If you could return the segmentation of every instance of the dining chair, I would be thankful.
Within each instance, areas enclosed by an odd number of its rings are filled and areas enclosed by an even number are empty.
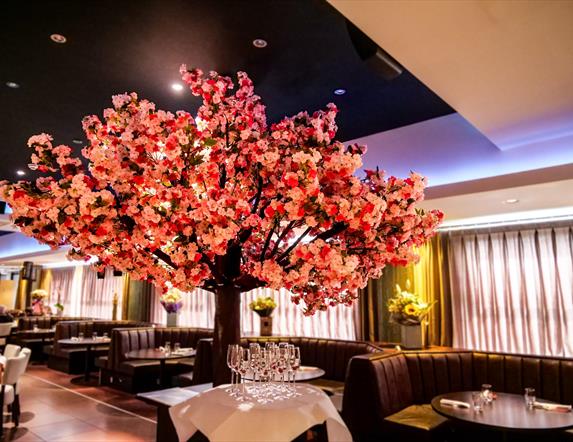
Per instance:
[[[23,349],[17,357],[6,359],[4,370],[0,387],[0,416],[3,415],[4,407],[10,405],[11,405],[12,419],[16,427],[19,425],[20,409],[18,390],[18,383],[22,374],[25,372],[27,364],[29,360],[29,354],[25,351],[30,349]],[[3,421],[0,424],[0,438],[3,434]]]
[[[20,352],[21,348],[20,346],[13,344],[7,344],[4,350],[3,355],[5,358],[12,358],[18,356]]]
[[[7,341],[7,337],[11,334],[12,326],[12,322],[8,323],[0,323],[0,347],[4,347],[5,346]]]

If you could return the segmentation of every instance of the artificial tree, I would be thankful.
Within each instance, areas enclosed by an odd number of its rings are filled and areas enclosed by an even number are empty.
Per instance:
[[[155,105],[133,93],[113,96],[113,108],[104,110],[103,120],[94,115],[84,118],[83,125],[88,141],[82,152],[87,168],[67,145],[52,146],[52,138],[45,134],[31,137],[28,144],[33,150],[31,168],[48,174],[31,181],[2,182],[0,193],[13,209],[13,220],[23,233],[53,247],[71,245],[69,256],[74,259],[98,258],[97,267],[111,266],[165,290],[174,287],[187,292],[198,287],[214,292],[216,303],[214,346],[215,383],[227,380],[224,352],[227,345],[240,341],[240,293],[259,287],[287,288],[308,315],[338,304],[350,305],[370,278],[379,277],[385,265],[409,264],[417,259],[415,248],[433,234],[443,215],[438,211],[423,212],[415,206],[422,198],[426,179],[412,172],[407,179],[385,177],[382,171],[366,171],[362,179],[355,175],[366,147],[355,145],[346,146],[335,140],[337,108],[333,105],[311,115],[304,112],[267,126],[265,110],[246,73],[239,72],[236,88],[230,78],[181,66],[182,78],[193,94],[203,98],[196,117],[184,111],[173,113],[155,109]]]

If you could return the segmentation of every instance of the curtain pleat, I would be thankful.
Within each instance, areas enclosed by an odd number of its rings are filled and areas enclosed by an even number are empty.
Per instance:
[[[456,295],[452,297],[453,326],[453,346],[478,350],[572,357],[573,352],[573,231],[571,227],[545,227],[499,232],[461,232],[451,233],[449,245],[451,291]]]
[[[258,297],[272,296],[278,305],[273,314],[273,335],[291,335],[315,337],[326,337],[352,340],[356,339],[354,316],[354,307],[348,307],[341,305],[329,308],[326,312],[318,312],[313,316],[305,316],[300,306],[295,305],[290,299],[292,295],[286,290],[275,291],[268,289],[260,288],[241,294],[241,330],[244,335],[258,335],[260,331],[260,317],[249,309],[249,303]],[[213,294],[207,291],[197,289],[192,292],[185,294],[178,322],[179,326],[188,326],[213,328],[215,308]],[[166,324],[166,314],[159,302],[159,292],[155,291],[152,307],[152,322]]]

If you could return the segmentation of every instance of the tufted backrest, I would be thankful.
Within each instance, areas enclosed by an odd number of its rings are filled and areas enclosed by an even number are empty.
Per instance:
[[[212,337],[213,331],[209,329],[176,327],[172,328],[162,328],[146,327],[144,328],[123,328],[113,329],[111,335],[111,341],[108,356],[108,367],[117,370],[120,364],[126,360],[125,354],[134,350],[150,348],[155,348],[163,345],[168,341],[174,344],[179,342],[182,347],[196,347],[198,339]]]
[[[573,403],[573,359],[510,354],[464,351],[439,353],[409,352],[405,354],[407,360],[414,392],[414,403],[429,403],[434,396],[447,392],[464,390],[479,389],[483,383],[490,383],[496,391],[518,394],[522,394],[526,387],[533,387],[540,398],[568,404]]]
[[[369,353],[379,352],[383,349],[370,343],[359,341],[352,341],[333,339],[302,337],[246,337],[241,339],[242,346],[252,342],[264,343],[265,342],[287,342],[300,348],[302,365],[316,366],[325,370],[325,379],[334,380],[343,382],[346,374],[346,368],[350,359],[354,356]]]
[[[49,329],[59,322],[64,321],[86,321],[92,318],[71,317],[59,316],[27,316],[19,319],[18,322],[18,330],[23,331],[32,330],[36,326],[41,329]]]
[[[379,436],[377,432],[382,428],[384,418],[410,405],[428,403],[437,395],[449,392],[469,390],[479,390],[483,383],[490,383],[495,391],[522,394],[525,387],[535,387],[538,397],[566,404],[573,404],[573,360],[562,358],[452,350],[440,352],[414,351],[356,356],[351,359],[348,369],[343,400],[342,415],[356,440],[370,440]]]
[[[94,332],[101,336],[106,333],[111,336],[111,331],[115,328],[121,328],[144,327],[149,326],[149,323],[134,321],[113,321],[99,320],[91,321],[62,321],[57,323],[55,328],[54,345],[54,352],[60,348],[57,340],[64,339],[68,339],[74,337],[78,337],[79,333],[83,333],[85,337],[91,337]]]

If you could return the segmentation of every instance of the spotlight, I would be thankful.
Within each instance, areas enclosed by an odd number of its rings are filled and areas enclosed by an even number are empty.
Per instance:
[[[26,174],[25,171],[21,170],[17,170],[16,173],[19,176],[24,176]]]
[[[60,34],[52,34],[51,33],[50,38],[53,42],[60,44],[63,44],[67,42],[67,41],[66,37]]]
[[[10,81],[9,81],[5,83],[7,87],[14,89],[16,89],[20,87],[20,85],[18,83]]]
[[[183,85],[182,85],[178,83],[173,83],[171,86],[171,88],[175,91],[179,92],[183,90]]]
[[[252,45],[253,43],[253,46],[260,49],[263,48],[267,47],[268,44],[266,40],[258,38],[254,40],[253,39]]]
[[[334,90],[334,94],[340,96],[345,94],[346,93],[346,89],[340,88]]]

